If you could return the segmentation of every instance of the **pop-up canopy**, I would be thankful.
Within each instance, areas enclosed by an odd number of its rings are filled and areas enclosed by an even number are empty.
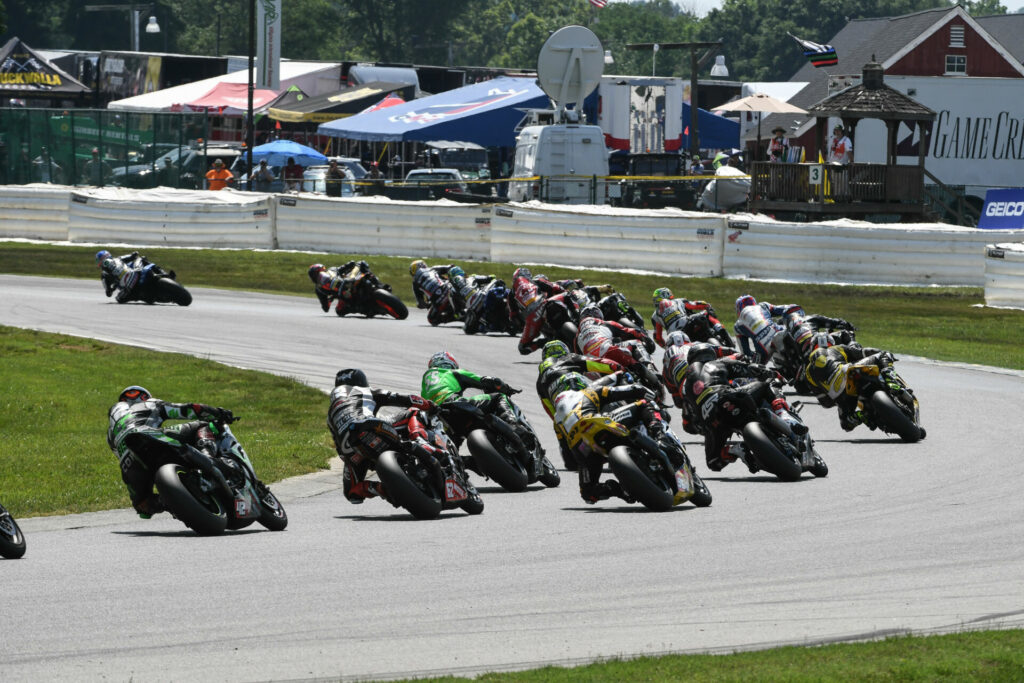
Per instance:
[[[238,116],[246,113],[248,109],[248,85],[244,83],[232,83],[222,82],[216,84],[210,91],[198,98],[180,105],[173,106],[171,111],[194,111],[209,112],[221,115],[229,115]],[[273,102],[281,95],[277,91],[266,89],[253,89],[253,109],[257,111]]]
[[[698,125],[699,145],[700,149],[722,149],[739,147],[739,140],[740,126],[737,122],[698,108]],[[690,105],[684,102],[683,105],[682,118],[684,126],[682,149],[689,149],[689,135]]]
[[[4,97],[26,97],[71,96],[90,92],[89,88],[15,37],[10,40],[0,48],[0,90]]]
[[[318,129],[319,134],[348,139],[374,141],[421,141],[447,139],[474,142],[485,147],[514,145],[517,126],[523,118],[527,109],[549,107],[549,99],[531,78],[500,77],[495,79],[478,83],[382,109],[323,124]]]

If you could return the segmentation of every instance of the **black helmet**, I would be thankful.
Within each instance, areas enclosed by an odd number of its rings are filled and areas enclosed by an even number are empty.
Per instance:
[[[352,386],[368,387],[368,381],[364,372],[359,369],[342,369],[336,374],[335,383],[335,387],[343,385]]]
[[[317,283],[319,273],[325,270],[325,266],[319,263],[315,263],[310,266],[308,270],[308,275],[311,281],[315,284]]]

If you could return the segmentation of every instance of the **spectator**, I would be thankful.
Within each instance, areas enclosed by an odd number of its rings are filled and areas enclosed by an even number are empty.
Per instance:
[[[64,173],[62,167],[51,158],[47,147],[43,146],[40,150],[40,156],[33,161],[33,172],[34,178],[37,182],[48,183],[63,184],[64,180]]]
[[[327,196],[338,197],[342,196],[342,182],[346,177],[344,172],[339,166],[337,160],[331,160],[325,175],[325,188]]]
[[[207,189],[213,191],[218,191],[223,190],[226,186],[234,181],[234,177],[230,170],[225,167],[222,159],[218,158],[214,161],[212,168],[205,175],[207,182]]]
[[[268,166],[266,159],[261,160],[253,178],[254,184],[253,186],[255,191],[264,192],[271,192],[272,184],[275,179],[273,173]]]
[[[23,144],[18,157],[15,162],[14,171],[14,180],[16,184],[27,184],[33,181],[33,161],[30,156],[28,145]]]
[[[372,195],[380,194],[383,192],[384,182],[379,166],[379,162],[373,161],[370,165],[367,177],[372,184],[366,189],[365,194]]]
[[[285,191],[294,191],[298,192],[302,189],[304,168],[301,165],[296,163],[293,157],[289,157],[288,162],[282,172],[282,177],[284,181],[284,187]]]
[[[768,145],[768,156],[770,162],[786,162],[789,149],[789,144],[785,136],[786,131],[782,126],[778,126],[772,130],[773,136]]]
[[[109,164],[104,160],[100,158],[99,149],[95,147],[91,151],[91,158],[85,163],[82,176],[82,182],[89,185],[96,186],[102,186],[108,183],[113,174],[113,170]]]
[[[163,166],[158,170],[159,178],[159,185],[167,187],[177,187],[178,183],[177,170],[170,158],[166,157],[163,160]]]
[[[830,149],[829,158],[829,162],[846,165],[852,162],[853,148],[853,144],[849,137],[846,136],[842,125],[837,124],[833,130],[833,140]]]

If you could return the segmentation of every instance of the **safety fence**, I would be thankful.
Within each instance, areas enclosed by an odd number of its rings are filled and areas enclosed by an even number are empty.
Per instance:
[[[1017,243],[988,244],[985,251],[985,305],[1024,309],[1024,245]]]
[[[443,200],[431,202],[394,201],[381,197],[331,198],[311,194],[279,195],[230,191],[206,192],[175,190],[83,189],[40,185],[0,187],[0,237],[82,242],[213,247],[305,249],[330,252],[398,255],[646,270],[677,275],[743,277],[811,282],[990,286],[994,271],[1000,271],[1000,289],[1016,289],[1012,277],[1024,282],[1024,261],[1016,250],[1006,250],[1000,264],[985,246],[995,242],[1024,246],[1024,230],[980,230],[935,224],[879,225],[844,220],[820,224],[778,222],[764,216],[586,206],[556,206],[537,203],[463,204]]]

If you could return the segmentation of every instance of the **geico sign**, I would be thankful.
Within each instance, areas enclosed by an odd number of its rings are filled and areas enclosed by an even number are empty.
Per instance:
[[[1024,201],[991,202],[986,209],[986,216],[1020,216],[1024,215]]]

